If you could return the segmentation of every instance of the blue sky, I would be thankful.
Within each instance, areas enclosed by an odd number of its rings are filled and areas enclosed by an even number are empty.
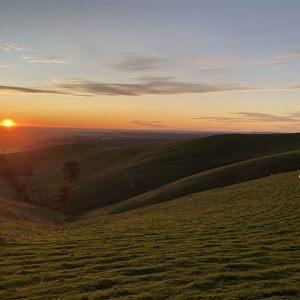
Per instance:
[[[59,126],[162,129],[297,131],[300,124],[299,85],[300,65],[299,18],[300,2],[295,1],[47,1],[0,1],[0,118],[13,117],[21,124]]]

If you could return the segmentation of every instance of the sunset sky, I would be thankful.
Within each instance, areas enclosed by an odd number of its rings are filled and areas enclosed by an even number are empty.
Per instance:
[[[246,131],[300,131],[300,1],[99,1],[10,1],[0,0],[0,120],[10,118],[20,125],[67,127],[94,127],[105,128],[223,130]]]

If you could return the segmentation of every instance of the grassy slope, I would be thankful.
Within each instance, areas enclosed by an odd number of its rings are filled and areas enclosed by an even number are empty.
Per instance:
[[[53,209],[59,208],[58,203],[54,203],[56,199],[57,189],[61,186],[62,178],[61,168],[66,160],[77,159],[82,166],[82,170],[76,186],[73,191],[73,201],[67,206],[67,213],[79,213],[86,210],[112,204],[146,192],[177,180],[200,172],[245,160],[278,153],[296,150],[300,148],[300,134],[262,135],[245,135],[235,134],[233,135],[223,135],[161,145],[124,148],[118,149],[106,149],[98,146],[82,144],[63,146],[24,153],[10,155],[11,160],[19,164],[25,161],[32,160],[35,164],[35,177],[36,185],[44,187],[49,198],[46,205]],[[124,177],[128,171],[137,175],[142,181],[136,192],[132,193],[129,186]]]
[[[34,206],[34,205],[23,203],[6,197],[0,196],[0,217],[2,222],[6,222],[11,220],[18,221],[27,221],[40,224],[42,222],[51,224],[54,223],[60,224],[64,223],[65,217],[58,213],[52,211],[46,208]]]
[[[189,176],[184,178],[130,199],[114,204],[105,208],[109,213],[118,213],[154,204],[163,202],[194,193],[220,187],[226,186],[275,174],[282,173],[289,171],[298,170],[300,166],[300,151],[294,151],[290,152],[272,155],[248,160],[213,169]]]
[[[48,233],[29,242],[22,239],[21,244],[6,244],[1,246],[0,257],[0,299],[7,299],[213,299],[236,299],[243,300],[266,299],[300,299],[300,183],[297,171],[268,177],[232,186],[199,193],[168,202],[114,215],[101,214],[99,210],[87,213],[75,222],[62,226],[59,231]],[[24,236],[27,228],[22,227]]]
[[[27,241],[43,235],[48,231],[54,230],[60,225],[66,223],[66,217],[50,210],[46,208],[39,207],[17,201],[0,195],[0,245],[3,241],[6,243],[13,243],[16,241]]]

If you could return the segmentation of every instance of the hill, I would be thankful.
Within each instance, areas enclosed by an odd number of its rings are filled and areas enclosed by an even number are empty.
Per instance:
[[[54,230],[59,226],[66,223],[68,219],[67,217],[43,207],[39,207],[29,204],[20,202],[0,195],[0,245],[3,243],[14,243],[23,241],[23,242],[27,243],[33,239],[38,238],[43,235]]]
[[[160,145],[119,148],[112,149],[88,144],[81,144],[67,145],[20,153],[11,154],[7,156],[12,163],[17,166],[30,162],[34,165],[34,177],[32,185],[39,188],[46,196],[40,204],[49,208],[60,211],[64,210],[57,201],[57,192],[63,183],[62,167],[65,162],[73,159],[78,161],[81,166],[81,173],[72,191],[72,199],[65,208],[66,212],[70,214],[79,214],[88,210],[113,204],[143,194],[157,188],[192,175],[236,163],[261,157],[292,151],[300,149],[300,134],[278,134],[252,135],[235,134],[231,135],[221,135]],[[278,168],[277,172],[293,170],[299,167],[295,164],[289,169],[283,167],[284,171]],[[256,172],[257,178],[268,174]],[[133,182],[134,188],[130,188]]]
[[[244,161],[213,169],[189,176],[130,199],[128,199],[106,207],[105,209],[111,213],[117,213],[171,200],[183,196],[192,194],[200,191],[204,191],[216,188],[230,185],[263,177],[276,174],[299,169],[300,163],[300,151],[293,151],[290,152],[261,157]]]
[[[300,299],[300,259],[300,183],[297,171],[268,177],[213,190],[202,192],[167,202],[117,214],[110,215],[102,209],[89,212],[70,223],[61,226],[59,230],[46,232],[32,240],[26,241],[26,225],[22,224],[24,236],[21,241],[1,245],[0,264],[1,272],[0,295],[1,299],[92,299],[227,299],[231,300],[262,299]]]

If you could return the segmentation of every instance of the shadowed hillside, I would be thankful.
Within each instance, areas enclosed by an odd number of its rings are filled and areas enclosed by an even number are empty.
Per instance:
[[[91,209],[108,205],[128,199],[189,176],[213,169],[247,160],[300,149],[300,134],[284,134],[250,135],[235,134],[233,135],[222,135],[210,137],[160,145],[111,149],[89,144],[66,145],[57,147],[8,155],[8,160],[15,165],[21,165],[25,162],[32,162],[34,169],[33,185],[43,189],[48,198],[41,204],[55,210],[62,210],[57,200],[57,191],[63,182],[62,165],[69,160],[77,160],[81,167],[81,172],[77,181],[72,190],[72,200],[66,205],[66,212],[76,214]],[[294,154],[287,165],[277,163],[274,172],[280,172],[298,169],[298,154]],[[246,174],[243,180],[270,175],[257,165],[253,175]],[[241,181],[238,174],[227,181],[222,180],[217,184],[208,184],[207,188],[216,187]],[[199,189],[193,187],[193,192],[204,190],[200,185]],[[294,157],[296,159],[295,163],[291,162]],[[254,164],[259,162],[253,160]]]
[[[189,195],[201,191],[203,191],[251,180],[258,178],[299,169],[300,163],[300,151],[293,151],[285,153],[272,155],[244,161],[213,169],[189,176],[143,194],[107,207],[108,212],[116,213],[134,209],[145,206],[163,202],[186,195]]]

